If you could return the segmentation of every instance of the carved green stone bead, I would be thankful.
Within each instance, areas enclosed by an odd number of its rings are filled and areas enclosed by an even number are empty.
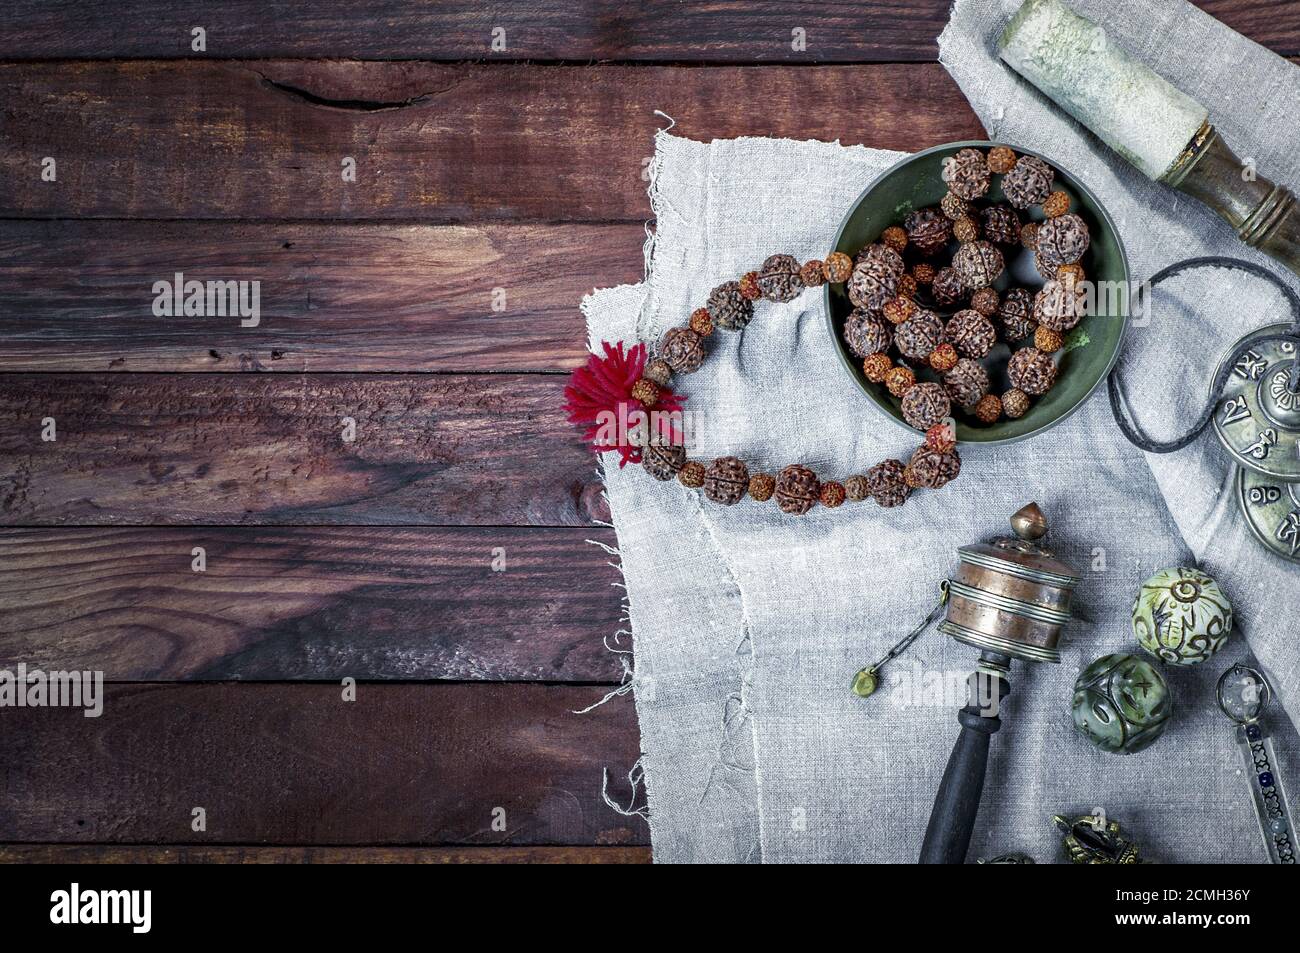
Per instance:
[[[1232,628],[1233,616],[1230,601],[1212,578],[1195,568],[1166,568],[1142,583],[1132,609],[1132,626],[1135,637],[1143,648],[1167,664],[1191,665],[1203,662],[1216,653],[1227,641]]]
[[[1140,751],[1154,743],[1165,729],[1172,710],[1171,694],[1163,677],[1147,660],[1132,654],[1110,654],[1097,659],[1083,671],[1075,683],[1072,710],[1075,726],[1091,743],[1104,751],[1127,754]]]

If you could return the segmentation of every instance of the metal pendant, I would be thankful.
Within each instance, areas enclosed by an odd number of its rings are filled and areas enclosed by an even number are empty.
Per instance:
[[[1293,341],[1273,340],[1251,346],[1239,357],[1229,373],[1223,394],[1212,419],[1216,435],[1238,465],[1235,481],[1238,506],[1251,532],[1267,549],[1288,560],[1300,562],[1300,393],[1293,389],[1291,377],[1295,372],[1296,345]],[[1256,336],[1288,331],[1290,324],[1277,324],[1245,334],[1229,350],[1230,356]]]
[[[1286,794],[1278,768],[1278,763],[1268,731],[1259,719],[1272,694],[1268,681],[1260,671],[1238,663],[1225,672],[1218,684],[1216,694],[1220,708],[1236,725],[1236,739],[1246,769],[1245,780],[1250,789],[1263,842],[1271,863],[1291,865],[1296,863],[1295,835]]]
[[[1238,503],[1247,524],[1254,536],[1267,548],[1283,558],[1300,563],[1300,484],[1289,483],[1238,467],[1235,481]]]
[[[1292,341],[1267,341],[1244,352],[1233,367],[1213,419],[1214,429],[1224,447],[1241,466],[1259,474],[1287,483],[1300,482],[1300,395],[1289,386],[1297,346]],[[1291,325],[1278,324],[1243,335],[1229,350],[1230,355],[1255,335],[1285,332]]]

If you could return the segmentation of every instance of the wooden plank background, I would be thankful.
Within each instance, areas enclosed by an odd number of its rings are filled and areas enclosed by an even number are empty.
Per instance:
[[[587,524],[600,503],[596,463],[562,412],[562,375],[180,374],[13,374],[0,375],[0,507],[10,525],[232,523],[571,525]],[[57,440],[42,440],[47,419],[55,421]],[[344,439],[351,420],[355,439]]]
[[[636,761],[638,740],[632,708],[623,704],[582,716],[572,714],[601,696],[593,688],[551,685],[359,684],[355,702],[343,701],[338,683],[110,685],[101,718],[85,718],[79,709],[8,709],[4,735],[6,840],[51,842],[377,845],[450,844],[621,844],[645,842],[645,824],[610,811],[599,798],[603,768]],[[204,837],[195,837],[193,809],[206,811]]]
[[[317,3],[307,12],[257,0],[233,0],[217,5],[195,0],[174,0],[166,4],[137,0],[103,4],[11,0],[0,45],[0,58],[170,58],[191,56],[191,28],[202,25],[208,33],[207,55],[218,57],[327,57],[344,55],[368,59],[470,59],[686,61],[703,63],[925,61],[937,59],[937,37],[946,23],[951,0],[873,0],[797,3],[766,0],[571,0],[565,3],[524,0],[509,2],[387,0]],[[1276,0],[1196,0],[1196,5],[1281,54],[1300,53],[1300,12],[1293,3]],[[809,37],[806,52],[791,49],[791,30],[801,26]],[[492,51],[493,28],[505,29],[506,49]]]
[[[12,670],[20,661],[46,669],[100,670],[111,681],[342,679],[402,679],[611,683],[622,677],[621,665],[603,642],[620,628],[621,609],[607,555],[586,539],[615,543],[606,529],[540,530],[521,528],[389,528],[308,526],[247,529],[236,527],[47,528],[0,530],[0,602],[5,608],[0,637],[0,669]],[[205,571],[193,571],[195,546],[204,550]]]
[[[456,226],[62,220],[0,220],[0,361],[8,371],[229,371],[540,372],[570,369],[584,360],[583,320],[574,304],[597,284],[633,283],[642,277],[643,224],[496,225]],[[237,319],[223,321],[179,315],[160,320],[141,301],[151,301],[154,281],[171,281],[178,270],[188,279],[260,281],[260,325],[243,329]]]
[[[344,863],[353,864],[440,864],[449,865],[514,863],[579,864],[645,864],[651,861],[650,849],[645,846],[505,846],[481,847],[463,846],[441,847],[336,847],[302,846],[292,847],[212,846],[186,845],[169,847],[144,845],[114,846],[84,845],[11,845],[0,845],[0,863],[86,864],[188,864],[199,863],[256,864]]]
[[[979,123],[939,64],[788,68],[762,67],[558,66],[335,61],[189,61],[38,62],[0,64],[0,91],[5,99],[6,135],[0,143],[0,215],[28,217],[191,219],[382,219],[434,223],[502,221],[643,221],[649,213],[643,176],[659,109],[719,138],[747,134],[868,141],[878,148],[912,149],[941,140],[981,136]],[[56,158],[58,182],[41,182],[41,158]],[[343,181],[342,162],[356,159],[357,182]]]
[[[99,669],[110,682],[101,719],[68,710],[0,709],[0,862],[645,862],[646,824],[607,808],[601,790],[623,803],[639,740],[629,698],[576,716],[621,682],[623,666],[605,643],[624,627],[617,572],[591,538],[612,546],[593,462],[559,412],[564,376],[586,353],[579,298],[590,289],[639,280],[647,209],[645,171],[661,109],[692,139],[755,134],[827,139],[909,151],[983,132],[936,55],[950,0],[803,3],[581,0],[569,4],[324,0],[304,9],[260,2],[13,0],[0,41],[0,664]],[[261,323],[152,315],[152,284],[174,276],[261,282]],[[1300,54],[1300,3],[1200,0],[1201,7],[1285,56]],[[356,702],[341,699],[344,678],[359,679]],[[190,48],[193,26],[206,29],[207,50]],[[207,830],[192,829],[193,808],[207,809]],[[356,421],[356,440],[342,439],[343,417]],[[806,31],[807,50],[791,48],[793,29]],[[347,157],[356,160],[357,182],[340,175]],[[58,439],[40,439],[50,417]]]
[[[927,60],[937,56],[935,38],[947,19],[948,0],[908,0],[798,4],[762,1],[644,0],[637,3],[603,0],[498,2],[467,0],[423,4],[417,0],[364,0],[316,4],[309,15],[256,0],[225,2],[217,9],[198,0],[179,0],[163,6],[143,0],[126,0],[108,8],[88,4],[78,8],[77,24],[67,22],[66,7],[36,0],[14,0],[0,53],[5,59],[119,57],[169,58],[191,56],[191,28],[205,26],[210,56],[325,58],[342,54],[368,59],[628,60],[685,60],[693,62]],[[791,50],[791,30],[801,25],[812,39],[809,56]],[[505,49],[492,50],[493,28],[505,30]]]

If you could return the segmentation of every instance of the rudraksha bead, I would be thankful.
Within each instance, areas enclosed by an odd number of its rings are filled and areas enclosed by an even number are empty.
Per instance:
[[[973,309],[965,309],[956,312],[947,324],[945,331],[946,340],[952,343],[961,355],[973,358],[981,358],[987,355],[996,341],[996,329],[989,319]]]
[[[870,495],[880,506],[888,508],[903,505],[911,491],[903,479],[905,468],[901,461],[890,459],[878,464],[869,469],[865,477]]]
[[[965,298],[969,292],[956,270],[951,267],[945,267],[938,270],[931,284],[931,293],[936,303],[943,308],[954,304]]]
[[[865,376],[874,383],[883,383],[887,375],[894,365],[893,361],[887,353],[880,352],[867,356],[863,362],[863,371]]]
[[[732,281],[723,283],[712,290],[707,300],[707,309],[715,326],[727,330],[735,331],[743,329],[753,317],[753,303],[741,293],[740,283]]]
[[[658,356],[665,361],[675,373],[693,373],[702,365],[705,355],[705,350],[701,337],[690,328],[676,327],[668,330],[662,338]]]
[[[1053,279],[1045,283],[1034,298],[1033,317],[1037,324],[1055,331],[1068,331],[1075,327],[1083,319],[1086,306],[1086,299],[1072,282],[1064,282]]]
[[[974,408],[974,416],[983,423],[988,424],[994,423],[1001,417],[1003,410],[1001,399],[995,394],[990,393],[981,398]]]
[[[927,207],[909,213],[904,220],[904,225],[911,243],[922,255],[931,256],[943,250],[952,238],[952,222],[939,210],[933,207]]]
[[[1003,327],[1003,337],[1007,342],[1012,343],[1022,340],[1032,334],[1037,325],[1032,316],[1032,295],[1027,289],[1016,287],[1007,290],[999,307],[997,316]]]
[[[900,365],[892,368],[885,376],[885,385],[891,394],[900,398],[904,396],[911,387],[915,386],[916,382],[915,374],[910,368]]]
[[[825,260],[823,264],[823,275],[829,283],[842,283],[847,281],[851,275],[853,267],[853,259],[843,252],[832,252]]]
[[[1016,152],[1005,146],[995,146],[988,151],[987,162],[992,173],[1000,175],[1010,172],[1014,167],[1017,160]]]
[[[991,182],[990,170],[984,154],[973,148],[964,148],[943,162],[942,180],[947,183],[951,192],[966,200],[974,200],[982,197],[988,192]]]
[[[726,456],[715,459],[704,472],[703,485],[704,495],[712,501],[724,505],[732,505],[740,501],[746,494],[751,479],[745,462],[733,456]]]
[[[980,212],[983,236],[988,240],[1002,245],[1015,245],[1020,241],[1021,225],[1020,218],[1012,208],[1006,205],[993,205]]]
[[[886,228],[881,235],[881,242],[892,248],[897,252],[902,253],[909,241],[907,233],[903,228],[895,225]]]
[[[894,343],[902,356],[918,361],[925,361],[934,350],[944,339],[944,329],[942,321],[932,310],[919,310],[894,330]]]
[[[689,323],[690,328],[702,337],[707,337],[711,335],[713,331],[713,323],[707,308],[699,308],[692,312]]]
[[[672,370],[666,361],[660,358],[654,358],[647,363],[643,371],[643,376],[647,379],[653,381],[661,387],[666,387],[671,381]]]
[[[686,452],[684,447],[653,439],[642,451],[642,464],[644,469],[657,480],[664,481],[671,480],[686,463]]]
[[[843,334],[845,342],[857,357],[865,358],[873,354],[888,351],[893,341],[894,329],[886,320],[875,313],[862,309],[856,309],[849,316],[845,323]]]
[[[807,467],[797,464],[793,464],[781,470],[776,481],[775,496],[778,507],[785,513],[792,515],[804,515],[818,502],[820,491],[820,482],[814,472]]]
[[[1009,203],[1020,210],[1042,202],[1050,194],[1055,176],[1054,170],[1044,161],[1034,156],[1021,156],[1010,172],[1006,173],[1002,180],[1003,192]]]
[[[1068,213],[1048,220],[1041,224],[1037,234],[1036,249],[1039,257],[1048,265],[1054,267],[1078,262],[1088,250],[1090,243],[1090,233],[1086,223],[1079,215]]]
[[[1017,388],[1032,396],[1039,396],[1047,392],[1055,384],[1057,369],[1051,357],[1032,347],[1025,347],[1015,352],[1008,363],[1007,372],[1012,384]]]
[[[774,477],[766,473],[757,473],[750,476],[749,487],[749,494],[751,498],[760,503],[766,502],[771,499],[774,493],[776,481]]]
[[[804,263],[800,269],[800,279],[806,287],[817,287],[825,283],[825,278],[823,268],[825,263],[815,258]]]
[[[688,488],[699,488],[703,486],[705,475],[705,466],[697,461],[687,461],[678,472],[677,476],[679,481]]]
[[[1049,218],[1056,218],[1069,212],[1071,203],[1067,193],[1058,190],[1050,193],[1043,201],[1041,206],[1045,215]]]
[[[990,286],[976,291],[970,297],[970,307],[986,317],[991,318],[996,315],[1000,304],[1000,297],[997,291]]]
[[[828,508],[835,508],[843,504],[846,498],[846,491],[844,486],[837,482],[831,481],[820,484],[819,503]]]
[[[902,398],[901,407],[905,421],[911,426],[921,431],[925,431],[941,422],[951,414],[951,399],[945,388],[940,384],[929,382],[923,382],[911,387]]]
[[[987,241],[975,241],[962,244],[953,257],[952,266],[966,288],[973,291],[986,287],[994,282],[1002,273],[1005,267],[1004,258],[996,246]]]
[[[1030,409],[1031,401],[1027,394],[1017,388],[1012,388],[1002,395],[1003,412],[1009,419],[1019,419]]]
[[[939,489],[958,476],[961,468],[961,458],[955,449],[944,452],[927,445],[919,448],[915,451],[904,472],[904,481],[908,486],[916,488]]]
[[[876,311],[880,310],[886,301],[895,296],[901,272],[901,260],[899,269],[895,269],[890,261],[883,256],[874,255],[861,258],[855,266],[848,282],[848,295],[850,300],[856,307]],[[897,255],[890,249],[886,249],[892,254]]]
[[[1064,340],[1062,334],[1045,326],[1040,325],[1036,330],[1033,339],[1035,348],[1046,354],[1053,354],[1064,346]]]
[[[800,276],[800,265],[794,257],[787,254],[773,254],[766,259],[759,270],[758,285],[766,299],[779,302],[788,302],[797,297],[803,290],[804,286]]]
[[[954,402],[963,409],[973,408],[980,398],[989,392],[990,386],[988,374],[980,364],[968,358],[961,358],[952,370],[944,374],[944,382]]]
[[[631,397],[647,408],[653,407],[659,400],[659,386],[653,381],[643,377],[634,383],[631,390]]]
[[[952,369],[960,359],[955,347],[950,342],[943,342],[932,352],[928,359],[929,365],[936,371],[942,373]]]

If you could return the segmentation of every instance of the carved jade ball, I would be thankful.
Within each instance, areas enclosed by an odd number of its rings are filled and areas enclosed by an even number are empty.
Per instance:
[[[1153,575],[1142,584],[1132,609],[1132,626],[1135,637],[1143,648],[1166,663],[1188,665],[1204,662],[1226,644],[1233,625],[1232,605],[1213,578],[1193,568],[1170,568]]]
[[[1172,710],[1171,696],[1163,676],[1146,660],[1134,654],[1110,654],[1097,659],[1083,671],[1075,683],[1072,710],[1075,726],[1091,743],[1104,751],[1129,754],[1142,750],[1154,743],[1164,731]]]

